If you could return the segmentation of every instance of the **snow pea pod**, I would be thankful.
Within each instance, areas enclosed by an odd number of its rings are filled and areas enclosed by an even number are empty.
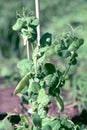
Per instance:
[[[21,92],[25,86],[27,83],[28,85],[30,73],[27,73],[21,80],[18,84],[14,91],[14,94],[17,94]]]
[[[61,111],[61,113],[64,109],[64,104],[62,99],[59,95],[57,96],[56,97],[57,104],[59,108]]]

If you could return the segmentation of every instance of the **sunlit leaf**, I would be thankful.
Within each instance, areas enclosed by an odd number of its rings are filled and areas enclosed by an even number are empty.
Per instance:
[[[32,82],[29,86],[29,92],[38,93],[39,89],[40,91],[40,87],[39,83],[38,83],[34,81],[35,82]]]
[[[56,119],[55,119],[51,121],[51,124],[52,130],[55,130],[60,129],[61,125],[60,120]]]
[[[13,126],[12,125],[9,121],[8,119],[4,120],[3,121],[5,127],[5,130],[14,130]]]
[[[47,95],[46,94],[44,89],[42,89],[44,88],[40,89],[37,101],[39,101],[37,102],[43,105],[41,106],[45,106],[48,105],[48,104],[50,100],[49,101],[49,96]]]
[[[36,26],[39,24],[39,20],[37,19],[35,19],[32,23],[31,25]]]
[[[32,60],[24,59],[22,60],[17,64],[17,69],[18,67],[21,71],[22,75],[24,75],[31,71],[33,66],[33,61]]]

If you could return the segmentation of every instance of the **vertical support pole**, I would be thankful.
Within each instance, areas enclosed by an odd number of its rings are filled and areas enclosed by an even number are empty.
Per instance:
[[[35,0],[36,13],[36,16],[39,20],[40,22],[40,1],[39,0]],[[37,27],[37,38],[38,46],[40,46],[40,23]]]
[[[30,59],[30,48],[28,40],[28,39],[27,35],[26,37],[24,37],[23,41],[24,39],[24,46],[26,46],[27,55],[27,59]]]
[[[27,47],[27,58],[29,61],[30,57],[30,48],[28,40],[27,41],[26,45]]]

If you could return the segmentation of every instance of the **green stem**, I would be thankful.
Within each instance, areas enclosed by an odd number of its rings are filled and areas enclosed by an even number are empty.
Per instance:
[[[35,73],[35,78],[37,75],[37,57],[35,55],[34,59],[34,63]]]
[[[67,65],[69,66],[67,67],[65,72],[63,76],[63,80],[69,71],[71,66],[72,65]]]

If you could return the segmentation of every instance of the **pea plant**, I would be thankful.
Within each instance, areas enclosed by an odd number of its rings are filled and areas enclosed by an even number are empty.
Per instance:
[[[20,121],[18,125],[15,125],[15,129],[18,130],[80,130],[80,129],[77,125],[76,127],[72,121],[68,119],[66,115],[59,117],[55,115],[55,116],[48,117],[48,109],[49,111],[48,105],[51,104],[53,98],[54,100],[58,106],[58,107],[62,112],[64,109],[64,103],[63,99],[60,95],[61,90],[65,83],[67,74],[71,68],[71,66],[76,65],[78,56],[77,51],[84,41],[82,38],[78,37],[73,33],[66,33],[58,38],[58,40],[54,41],[51,33],[47,32],[41,36],[39,43],[38,45],[37,38],[37,27],[39,24],[39,20],[34,16],[23,11],[23,15],[18,15],[16,23],[12,26],[13,30],[18,31],[22,37],[24,41],[24,45],[26,46],[27,54],[27,58],[20,61],[17,65],[18,69],[19,67],[20,73],[22,78],[15,89],[14,94],[22,93],[22,105],[25,104],[29,105],[29,109],[24,109],[25,112],[29,118],[29,119],[24,116],[25,115],[20,114],[21,121]],[[63,59],[67,62],[67,66],[64,70],[60,70],[57,66],[50,61],[50,56],[52,56],[54,54]]]

